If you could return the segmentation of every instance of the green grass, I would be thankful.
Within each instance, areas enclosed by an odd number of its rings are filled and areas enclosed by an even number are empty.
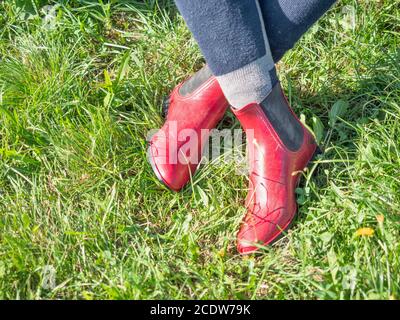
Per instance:
[[[59,1],[55,14],[46,19],[42,7],[47,1],[0,1],[0,299],[7,299],[147,299],[228,298],[289,299],[399,299],[400,295],[400,8],[397,0],[340,1],[285,57],[279,66],[280,78],[295,110],[315,132],[326,152],[305,176],[299,190],[300,211],[293,228],[281,241],[253,256],[240,257],[235,250],[235,235],[244,212],[243,204],[247,185],[246,177],[235,175],[235,164],[205,165],[194,178],[192,185],[180,193],[172,193],[158,182],[146,160],[146,132],[162,125],[161,100],[174,86],[202,65],[202,57],[183,21],[170,1]],[[357,24],[353,30],[346,22],[345,5],[354,6]],[[238,123],[229,112],[221,127],[238,128]],[[375,230],[371,237],[357,236],[356,231],[364,226]],[[22,2],[37,4],[21,9]]]

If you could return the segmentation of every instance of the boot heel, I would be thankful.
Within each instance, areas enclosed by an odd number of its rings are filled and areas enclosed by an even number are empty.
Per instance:
[[[322,149],[318,146],[317,147],[310,161],[311,162],[315,161],[317,159],[318,155],[322,155],[324,153]]]
[[[162,102],[162,117],[165,118],[167,117],[169,108],[170,106],[170,96],[167,96],[166,98],[165,96]]]

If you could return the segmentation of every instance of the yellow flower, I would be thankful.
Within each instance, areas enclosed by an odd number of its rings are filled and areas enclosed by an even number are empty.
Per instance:
[[[218,254],[218,257],[219,255],[222,259],[225,255],[225,251],[226,250],[223,249],[219,250],[217,254]]]
[[[374,232],[374,230],[373,229],[368,227],[363,227],[365,228],[361,228],[356,231],[355,235],[358,236],[365,236],[369,237],[373,236]]]

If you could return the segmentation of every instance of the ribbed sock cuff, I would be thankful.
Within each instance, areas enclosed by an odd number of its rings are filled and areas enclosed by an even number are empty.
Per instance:
[[[264,56],[237,70],[221,76],[217,76],[217,79],[225,96],[230,104],[235,108],[240,108],[252,102],[261,103],[269,93],[273,87],[278,81],[274,64],[270,56]]]

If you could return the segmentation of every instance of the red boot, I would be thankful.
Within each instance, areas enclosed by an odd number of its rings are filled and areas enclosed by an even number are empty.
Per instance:
[[[148,153],[149,161],[158,179],[171,189],[175,191],[179,191],[190,180],[190,176],[193,175],[201,159],[203,148],[208,139],[210,130],[215,128],[218,123],[222,118],[228,106],[228,104],[216,79],[211,73],[207,66],[191,78],[177,86],[170,95],[168,103],[167,118],[164,125],[151,139]]]
[[[297,207],[295,196],[295,190],[303,169],[307,166],[317,149],[315,140],[311,133],[301,123],[291,110],[278,82],[266,99],[260,104],[252,103],[238,110],[233,110],[247,134],[247,141],[251,135],[253,141],[248,141],[250,167],[249,192],[246,201],[247,212],[238,234],[238,242],[237,246],[240,253],[250,253],[255,251],[259,248],[254,244],[267,245],[277,238],[289,225],[296,213]]]

